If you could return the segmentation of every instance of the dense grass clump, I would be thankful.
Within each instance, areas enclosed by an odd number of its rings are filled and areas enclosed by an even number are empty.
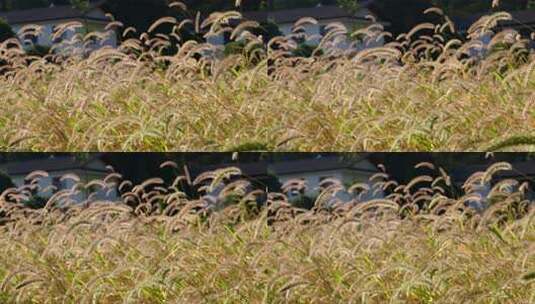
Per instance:
[[[193,302],[228,303],[532,303],[535,299],[535,211],[533,202],[526,198],[527,187],[511,179],[496,183],[488,195],[483,196],[473,189],[491,180],[496,172],[510,168],[508,164],[499,163],[469,178],[458,195],[452,193],[450,180],[440,169],[416,178],[406,185],[399,185],[384,173],[373,175],[371,187],[361,183],[346,187],[334,180],[326,180],[311,211],[291,206],[285,194],[265,192],[253,189],[236,168],[207,172],[193,181],[186,176],[179,176],[171,186],[156,178],[135,186],[113,173],[104,180],[90,182],[95,188],[120,186],[123,195],[116,203],[91,200],[73,204],[69,198],[88,186],[79,181],[72,189],[56,194],[42,209],[29,209],[23,203],[39,190],[37,181],[47,173],[37,172],[30,176],[28,186],[9,189],[0,197],[0,215],[2,219],[0,238],[0,297],[3,303],[112,303],[121,302],[144,303]],[[296,179],[283,185],[285,193],[300,190],[304,185]],[[385,197],[361,200],[363,193],[385,189]],[[339,190],[355,194],[349,201],[337,201],[334,195]],[[188,195],[181,191],[183,184],[192,186],[199,191]],[[472,208],[474,201],[486,205],[485,209]],[[76,180],[76,176],[70,175],[63,178]]]
[[[533,105],[535,78],[533,73],[534,55],[526,46],[531,42],[512,30],[497,30],[498,22],[511,18],[507,12],[486,16],[474,24],[467,33],[456,33],[454,24],[439,10],[433,9],[427,13],[437,15],[443,24],[422,24],[382,46],[359,51],[339,45],[363,43],[369,45],[390,35],[377,24],[350,34],[341,24],[334,24],[309,58],[297,51],[306,37],[298,30],[315,19],[305,18],[298,22],[292,35],[275,37],[269,41],[257,34],[258,23],[247,21],[235,24],[242,17],[238,12],[215,13],[204,21],[180,22],[170,17],[159,20],[148,32],[136,35],[131,27],[123,31],[124,40],[116,50],[106,48],[90,53],[84,52],[81,43],[99,38],[99,34],[73,38],[71,51],[57,47],[44,57],[27,56],[18,40],[9,39],[0,46],[0,104],[0,146],[1,150],[72,151],[102,150],[141,151],[225,151],[254,146],[262,150],[311,151],[343,150],[348,151],[399,151],[408,150],[431,151],[467,151],[487,149],[532,149],[534,140],[535,113]],[[242,53],[225,55],[224,47],[193,41],[181,41],[179,33],[191,23],[193,29],[210,35],[229,31],[241,47]],[[492,43],[481,44],[480,37],[494,32]],[[152,33],[163,27],[173,28],[167,35]],[[24,35],[34,35],[39,28],[27,27]],[[58,30],[58,34],[80,24],[71,23]],[[121,29],[120,22],[112,22],[109,28]]]

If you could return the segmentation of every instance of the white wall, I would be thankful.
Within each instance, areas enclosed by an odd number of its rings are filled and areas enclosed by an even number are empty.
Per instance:
[[[49,177],[40,178],[38,183],[41,189],[44,189],[53,184],[54,178],[59,178],[67,174],[76,174],[84,184],[89,182],[94,179],[103,179],[106,174],[89,173],[79,170],[70,170],[68,171],[61,171],[49,172]],[[97,191],[92,197],[95,200],[105,200],[116,201],[119,196],[116,186]],[[79,194],[70,196],[76,203],[80,203],[87,199],[89,194],[83,191],[82,190]],[[74,186],[75,182],[70,179],[62,181],[58,190],[70,189]],[[19,187],[25,184],[24,180],[26,176],[22,176],[10,176],[14,184]],[[53,193],[50,189],[49,191],[42,191],[36,194],[42,197],[47,198],[53,195]]]
[[[224,45],[225,43],[224,35],[222,34],[221,34],[214,36],[210,36],[206,38],[206,42],[211,44],[214,45]]]
[[[307,190],[304,194],[313,198],[319,194],[319,185],[322,179],[327,178],[333,178],[338,180],[347,186],[357,183],[369,183],[369,179],[374,173],[362,171],[358,171],[346,169],[339,170],[334,170],[310,172],[298,173],[292,174],[278,175],[279,181],[283,184],[290,180],[302,179],[306,180],[307,186]],[[384,197],[384,192],[382,191],[377,192],[375,197],[372,197],[372,193],[363,197],[363,199],[380,198]]]
[[[308,39],[306,43],[310,45],[318,45],[322,38],[322,28],[332,23],[337,22],[344,24],[346,26],[348,33],[354,32],[354,27],[361,28],[367,27],[372,24],[365,21],[351,21],[346,18],[340,19],[322,20],[315,24],[306,23],[303,26]],[[356,43],[352,46],[356,49],[359,50],[370,48],[383,46],[385,42],[383,38],[379,39],[370,39],[367,41]],[[292,34],[294,23],[278,23],[279,29],[284,36]],[[224,45],[225,43],[224,37],[222,34],[217,36],[211,36],[207,38],[207,42],[214,45]],[[341,41],[337,43],[336,48],[342,49],[347,49],[352,45],[348,38],[346,41]]]
[[[52,38],[54,30],[54,27],[73,21],[74,20],[59,20],[52,22],[43,22],[35,24],[41,26],[41,34],[37,38],[37,40],[33,43],[36,45],[48,46],[52,46],[53,44]],[[105,33],[106,37],[104,39],[97,41],[90,49],[97,49],[106,46],[117,47],[117,35],[115,31],[111,30],[105,32],[105,24],[100,22],[88,21],[87,24],[90,29],[96,29],[97,32]],[[67,30],[61,38],[65,41],[71,41],[77,32],[84,33],[84,29],[81,28],[76,30]],[[24,25],[13,25],[12,28],[17,34]],[[22,35],[19,35],[19,37],[24,43]],[[83,20],[75,20],[83,23]],[[27,35],[26,40],[31,36]]]
[[[306,172],[302,173],[288,174],[282,175],[278,175],[279,181],[283,184],[291,180],[302,179],[306,180],[307,186],[307,190],[305,194],[311,196],[315,196],[319,194],[318,188],[321,178],[333,178],[338,180],[343,181],[344,177],[342,170],[332,170],[330,171]]]
[[[303,25],[304,29],[305,29],[306,35],[312,38],[312,36],[319,36],[321,27],[324,24],[307,24]],[[282,33],[284,35],[288,35],[292,34],[292,30],[295,24],[291,23],[282,23],[280,24],[279,25],[279,29]],[[310,40],[307,40],[307,44],[313,45],[317,45],[321,41],[320,37],[316,37]]]
[[[326,31],[324,28],[328,25],[336,22],[344,24],[347,30],[348,34],[352,33],[356,28],[363,28],[370,25],[372,23],[360,22],[350,22],[344,19],[333,19],[331,20],[323,20],[315,24],[308,24],[304,25],[305,31],[309,39],[305,42],[310,45],[318,45]],[[354,49],[360,50],[375,47],[379,47],[384,45],[384,38],[379,39],[369,39],[366,41],[358,42],[353,45]],[[295,25],[292,23],[279,24],[279,28],[284,35],[290,35],[294,26]],[[345,39],[338,41],[334,47],[342,50],[350,48],[351,42],[348,37]],[[323,33],[321,32],[323,27]]]

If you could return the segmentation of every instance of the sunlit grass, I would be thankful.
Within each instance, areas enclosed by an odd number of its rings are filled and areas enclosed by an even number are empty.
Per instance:
[[[528,41],[515,36],[515,31],[500,32],[489,46],[479,46],[477,36],[493,27],[498,20],[507,19],[508,15],[496,14],[476,23],[469,32],[470,39],[463,42],[448,37],[449,22],[435,29],[434,35],[402,36],[385,46],[353,54],[328,47],[345,35],[344,28],[336,25],[322,43],[328,51],[312,60],[286,58],[283,53],[296,48],[289,37],[278,37],[271,40],[269,47],[260,47],[259,38],[246,30],[254,26],[236,27],[236,37],[242,37],[256,51],[221,58],[222,49],[209,44],[179,43],[179,52],[171,56],[160,56],[161,45],[174,43],[171,36],[153,37],[147,34],[128,40],[116,50],[101,50],[86,58],[65,59],[57,55],[47,55],[47,60],[34,58],[30,65],[13,41],[4,43],[0,58],[7,62],[0,80],[0,146],[1,150],[70,151],[198,151],[256,150],[285,151],[409,151],[470,151],[490,148],[532,150],[535,124],[533,54],[524,47]],[[375,26],[359,33],[366,42],[385,34]],[[479,47],[493,54],[479,61],[466,56]],[[225,26],[225,15],[214,15],[207,22],[206,29],[215,24]],[[429,30],[425,24],[416,28],[413,32]]]

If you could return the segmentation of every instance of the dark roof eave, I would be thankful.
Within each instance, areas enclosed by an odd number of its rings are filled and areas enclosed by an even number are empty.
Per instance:
[[[377,170],[373,170],[362,168],[355,168],[348,165],[349,166],[343,166],[342,164],[342,166],[330,168],[326,168],[316,169],[313,168],[309,169],[301,169],[282,171],[281,172],[275,171],[277,175],[288,175],[302,173],[306,173],[315,172],[319,173],[327,171],[349,170],[350,171],[366,173],[374,173],[374,174],[378,172]]]
[[[317,7],[297,9],[293,9],[269,11],[252,11],[243,13],[244,18],[257,21],[265,21],[272,20],[277,23],[288,23],[295,22],[304,17],[311,17],[317,20],[346,19],[350,19],[358,21],[373,22],[366,18],[354,15],[347,12],[347,11],[335,6],[324,6],[322,7]]]
[[[527,10],[521,10],[519,11],[514,11],[510,12],[513,20],[503,20],[498,22],[497,28],[510,27],[524,27],[531,26],[535,25],[535,11]],[[452,18],[455,24],[461,23],[463,24],[459,27],[461,31],[466,32],[468,28],[478,20],[483,17],[489,15],[489,13],[480,13],[472,15],[458,18]]]
[[[107,171],[106,170],[102,170],[83,167],[73,166],[74,167],[70,167],[51,169],[47,169],[46,172],[49,173],[67,171],[76,171],[74,170],[82,171],[90,173],[107,173]],[[5,170],[7,171],[6,173],[10,176],[21,176],[21,175],[25,176],[34,171],[36,170],[29,171],[27,170],[11,171]]]
[[[58,5],[60,6],[36,8],[24,10],[17,10],[0,13],[0,18],[6,19],[9,24],[17,24],[41,22],[53,20],[84,18],[89,18],[95,21],[110,21],[105,19],[90,17],[70,5]],[[89,11],[102,8],[100,8],[107,0],[100,0],[90,3]]]
[[[316,19],[318,21],[328,20],[337,19],[347,19],[355,21],[359,21],[372,22],[371,20],[365,18],[354,16],[332,16],[328,17],[318,17],[313,19]],[[276,22],[287,23],[293,23],[297,22],[300,18],[298,19],[294,19],[282,21],[273,20]]]
[[[86,160],[75,160],[70,157],[60,157],[54,160],[46,159],[38,161],[34,160],[26,161],[6,162],[1,165],[1,170],[10,175],[21,175],[28,174],[36,170],[43,170],[47,172],[53,172],[75,170],[80,170],[88,172],[107,173],[106,169],[91,168],[91,162],[99,160],[103,153],[99,152],[90,155]],[[29,161],[31,164],[27,165]]]
[[[43,19],[23,20],[22,20],[15,22],[10,22],[11,25],[16,25],[27,24],[45,22],[61,20],[84,20],[100,22],[104,23],[108,23],[110,20],[98,18],[91,17],[77,16],[71,16],[69,17],[48,18]]]
[[[330,20],[337,19],[345,19],[356,22],[374,23],[373,21],[365,18],[355,17],[330,17],[326,18],[314,18],[315,20],[320,21]],[[280,21],[269,18],[245,18],[245,19],[259,22],[263,22],[272,21],[277,24],[294,24],[300,19],[284,20]],[[389,25],[389,23],[387,22],[379,21],[374,22],[380,24],[385,25]]]

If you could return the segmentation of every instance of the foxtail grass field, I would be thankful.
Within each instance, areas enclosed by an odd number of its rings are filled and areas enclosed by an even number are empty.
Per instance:
[[[294,34],[269,39],[257,34],[259,23],[243,20],[239,12],[214,13],[206,19],[180,21],[170,17],[159,19],[146,33],[139,33],[115,20],[107,28],[118,30],[123,40],[117,48],[105,48],[85,53],[83,45],[100,38],[98,33],[74,36],[69,46],[56,46],[46,56],[27,55],[19,39],[10,39],[0,44],[0,105],[0,148],[5,151],[27,150],[38,151],[241,151],[253,150],[274,151],[417,151],[533,150],[535,121],[535,73],[535,54],[527,45],[533,41],[510,29],[498,29],[499,22],[511,19],[511,15],[504,12],[482,17],[465,32],[458,32],[454,23],[437,8],[426,11],[444,22],[419,24],[408,33],[393,38],[378,23],[354,32],[334,22],[311,55],[296,53],[298,39],[309,39],[300,31],[306,24],[318,22],[311,18],[303,18],[296,23]],[[207,36],[228,32],[241,49],[225,54],[224,47],[180,38],[180,31],[188,26]],[[383,45],[358,51],[339,45],[370,44],[383,39],[390,41]],[[27,26],[18,34],[27,37],[39,34],[39,26]],[[56,35],[83,25],[72,21],[57,29]],[[489,44],[482,43],[480,38],[490,33],[495,34]],[[163,27],[170,27],[169,34],[153,33]],[[177,11],[186,8],[175,3]]]
[[[307,185],[300,180],[291,180],[282,187],[283,194],[253,188],[236,167],[206,173],[191,181],[188,176],[179,176],[171,185],[155,177],[135,186],[114,172],[103,180],[84,183],[71,173],[61,179],[75,181],[73,188],[60,191],[39,208],[29,209],[25,204],[39,192],[39,179],[47,176],[46,172],[37,171],[29,175],[27,185],[6,190],[0,197],[0,299],[2,303],[516,303],[535,303],[535,203],[529,199],[526,184],[510,179],[499,181],[486,196],[476,192],[479,186],[492,180],[495,173],[511,168],[508,163],[498,163],[468,178],[459,193],[453,194],[451,181],[444,171],[425,163],[418,166],[432,173],[416,177],[407,184],[399,184],[384,173],[374,174],[368,183],[345,185],[333,179],[324,180],[312,209],[299,208],[289,198],[290,193],[300,192]],[[71,198],[84,189],[102,190],[117,184],[123,194],[117,201],[97,201],[91,198],[74,204]],[[351,199],[343,201],[335,196],[339,190],[354,194]],[[368,192],[386,191],[382,198],[363,199]],[[184,183],[193,186],[198,192],[187,194],[181,190]]]

